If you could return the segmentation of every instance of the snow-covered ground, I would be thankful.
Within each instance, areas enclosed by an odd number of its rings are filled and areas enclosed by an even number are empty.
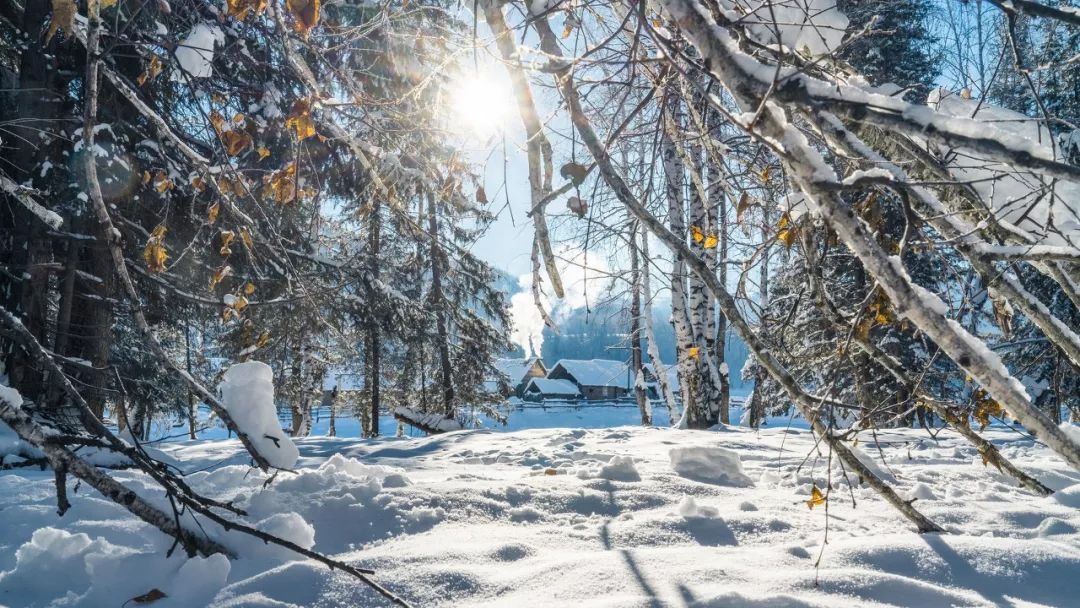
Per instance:
[[[197,490],[244,505],[255,519],[296,541],[376,571],[375,578],[419,606],[841,606],[879,604],[914,606],[1076,606],[1080,595],[1080,476],[1046,450],[1007,430],[987,431],[1004,454],[1058,492],[1047,499],[1019,490],[952,433],[942,433],[936,442],[921,431],[878,432],[881,458],[870,434],[861,438],[859,448],[921,510],[948,529],[949,534],[920,535],[868,489],[848,486],[841,470],[815,451],[808,431],[786,429],[698,431],[621,427],[610,429],[539,429],[511,432],[463,431],[430,438],[365,440],[313,438],[299,440],[299,473],[281,475],[266,489],[264,476],[249,468],[235,440],[166,444]],[[156,587],[168,596],[152,606],[383,606],[383,601],[354,579],[231,533],[219,538],[244,556],[239,560],[165,558],[169,540],[85,487],[71,496],[73,507],[63,518],[56,516],[52,473],[33,470],[0,473],[0,604],[12,606],[117,606]],[[814,484],[823,489],[833,482],[828,508],[807,506]],[[136,488],[149,487],[143,474],[117,471],[116,476]]]

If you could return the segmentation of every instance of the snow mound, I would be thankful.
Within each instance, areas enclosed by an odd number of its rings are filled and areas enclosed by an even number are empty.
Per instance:
[[[680,476],[697,481],[719,485],[742,486],[753,486],[753,482],[743,471],[739,454],[731,450],[715,447],[679,447],[670,450],[669,456],[673,470]]]
[[[703,506],[698,505],[694,498],[687,495],[680,504],[678,511],[681,516],[688,519],[697,518],[714,518],[718,516],[719,512],[715,507]]]
[[[291,469],[295,467],[299,454],[297,448],[280,427],[274,401],[273,372],[269,365],[257,360],[232,365],[225,373],[219,389],[222,396],[222,402],[239,429],[248,436],[258,452],[267,459],[271,466],[282,469]]]
[[[908,500],[937,500],[937,497],[931,488],[927,484],[919,482],[915,484],[910,491],[908,495]]]
[[[633,482],[641,481],[641,477],[634,463],[634,459],[629,456],[613,456],[609,462],[599,470],[598,477],[605,479],[618,481]]]
[[[1051,499],[1067,507],[1080,509],[1080,484],[1075,484],[1054,493],[1050,498]]]
[[[231,569],[230,561],[223,555],[186,559],[180,550],[168,558],[163,557],[169,543],[152,546],[150,553],[114,544],[101,537],[91,538],[87,533],[74,533],[51,527],[36,529],[31,538],[15,551],[15,568],[0,573],[0,596],[6,600],[17,600],[19,606],[102,606],[117,605],[155,589],[166,595],[154,603],[154,607],[173,608],[207,605],[224,586]]]

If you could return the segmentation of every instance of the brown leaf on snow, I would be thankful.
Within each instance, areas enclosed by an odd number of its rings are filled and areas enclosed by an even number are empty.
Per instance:
[[[156,588],[154,588],[144,594],[131,598],[130,602],[134,602],[136,604],[148,604],[167,597],[165,593]]]

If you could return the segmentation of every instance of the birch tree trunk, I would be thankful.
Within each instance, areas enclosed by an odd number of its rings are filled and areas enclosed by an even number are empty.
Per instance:
[[[634,376],[634,383],[633,390],[639,409],[642,426],[652,426],[652,414],[644,378],[643,361],[641,345],[641,307],[642,284],[639,251],[637,244],[637,222],[631,221],[628,227],[631,261],[631,299],[630,316],[631,366]]]
[[[681,252],[673,251],[671,282],[672,320],[676,341],[676,352],[683,406],[682,418],[677,425],[685,424],[689,412],[698,408],[697,369],[690,354],[695,345],[686,296],[686,272]],[[662,129],[661,134],[661,152],[665,173],[665,189],[668,206],[668,226],[674,235],[685,235],[687,230],[684,217],[683,191],[685,178],[685,169],[680,156],[677,152],[669,129]],[[665,112],[665,120],[679,124],[678,101],[674,91],[668,91]]]
[[[678,423],[678,414],[676,397],[670,385],[667,369],[661,358],[656,341],[653,320],[650,259],[648,242],[649,234],[643,224],[641,230],[641,255],[643,264],[642,273],[643,307],[644,323],[647,346],[647,351],[655,373],[658,388],[668,410],[670,425]]]

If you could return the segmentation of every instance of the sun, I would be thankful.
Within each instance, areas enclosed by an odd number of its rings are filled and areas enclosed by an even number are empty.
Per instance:
[[[464,135],[482,140],[486,140],[502,130],[505,126],[514,102],[510,91],[503,79],[498,78],[497,74],[490,71],[480,70],[467,72],[450,84],[450,103],[451,129],[460,132]]]

